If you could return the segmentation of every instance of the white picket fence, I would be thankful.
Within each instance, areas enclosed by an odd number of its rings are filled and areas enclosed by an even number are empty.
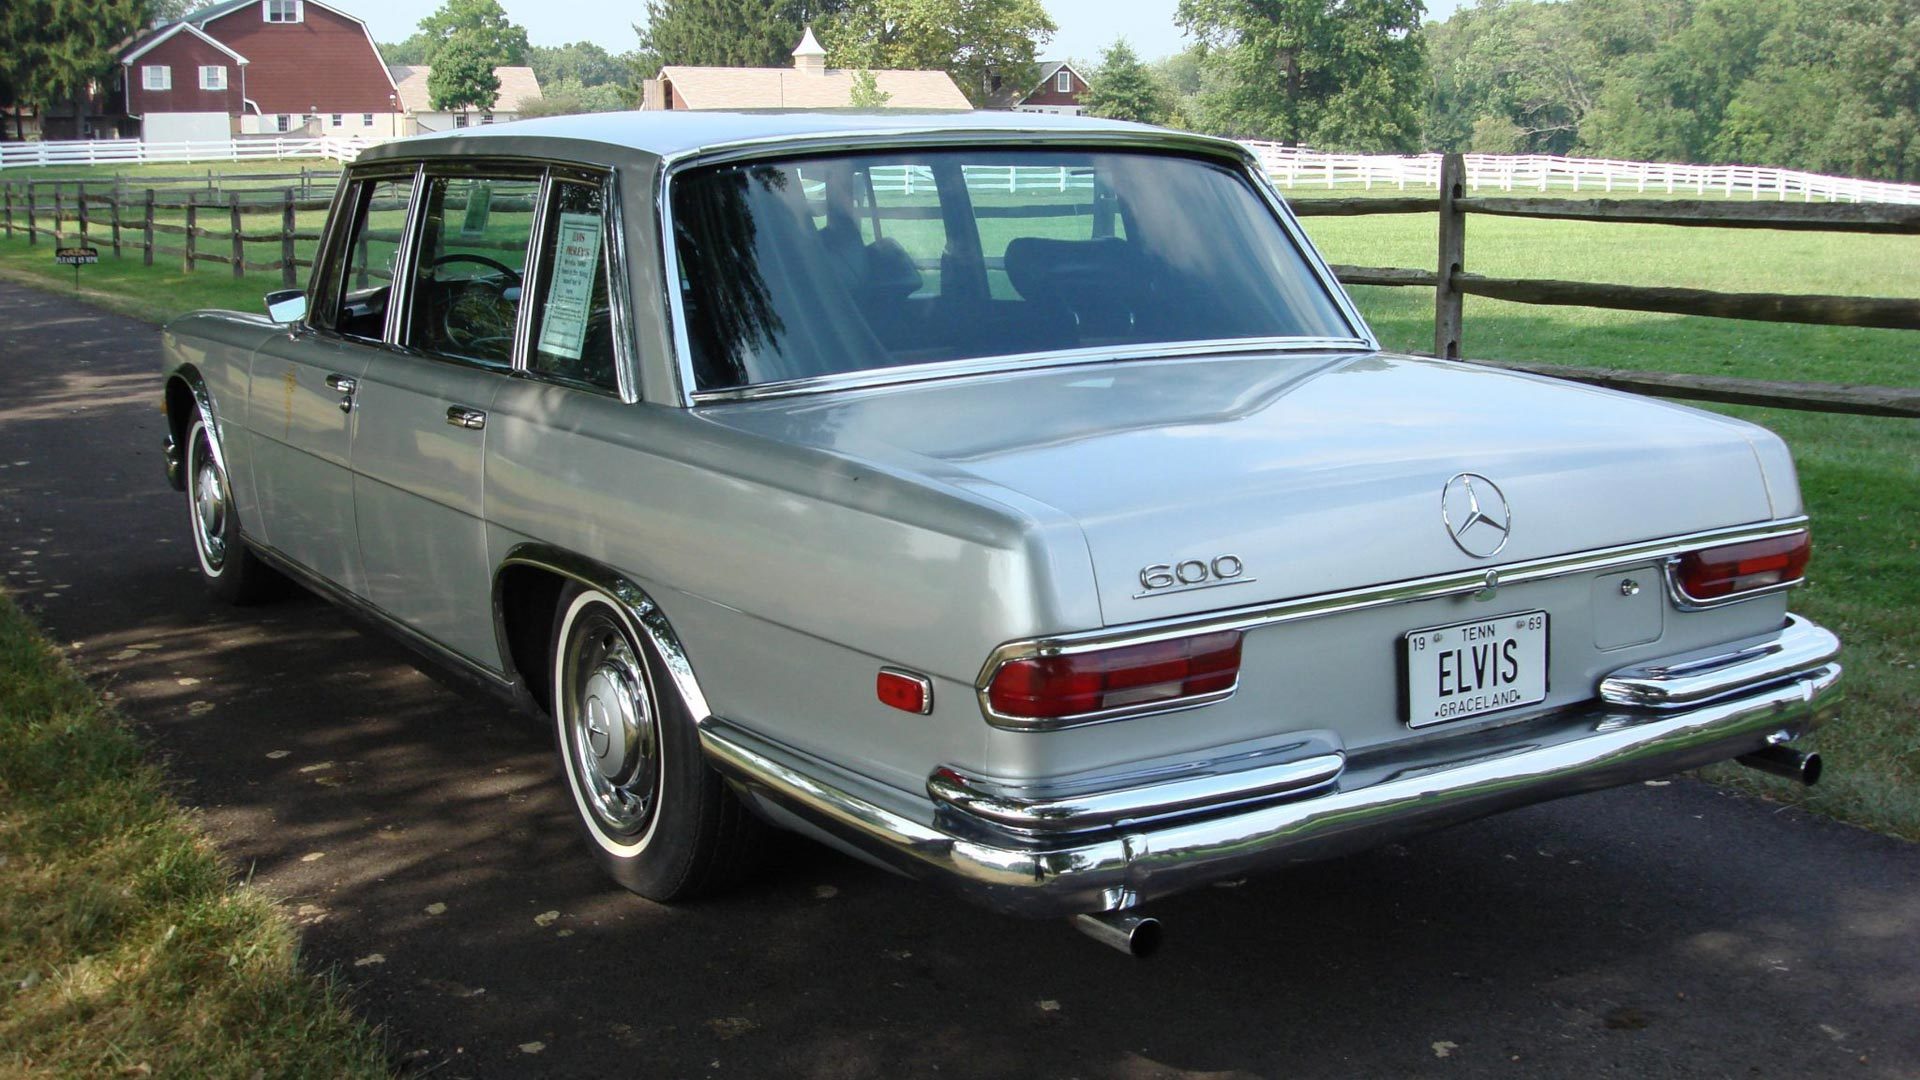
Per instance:
[[[1870,202],[1920,205],[1920,186],[1742,165],[1696,165],[1532,155],[1469,155],[1465,155],[1467,185],[1472,190],[1525,191],[1567,190],[1592,193],[1649,193],[1775,200]],[[1404,156],[1328,154],[1270,143],[1247,142],[1267,171],[1281,187],[1437,188],[1441,155]]]
[[[1524,191],[1627,192],[1780,200],[1870,202],[1920,205],[1920,186],[1742,165],[1695,165],[1533,155],[1471,155],[1466,155],[1467,185],[1474,190]],[[358,137],[248,138],[206,143],[105,140],[58,142],[0,143],[0,169],[30,166],[140,164],[162,162],[234,161],[292,158],[321,158],[344,163],[383,140]],[[1288,188],[1437,188],[1440,154],[1409,156],[1330,154],[1264,142],[1246,142],[1278,185]]]
[[[309,138],[255,137],[213,142],[148,142],[132,139],[0,143],[0,169],[21,167],[80,166],[321,158],[342,163],[352,161],[362,150],[383,140],[355,136]]]

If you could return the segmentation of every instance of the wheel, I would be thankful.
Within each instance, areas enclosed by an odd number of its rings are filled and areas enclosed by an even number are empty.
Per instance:
[[[186,438],[186,463],[187,494],[194,545],[203,580],[216,596],[232,604],[248,604],[271,598],[280,592],[285,581],[249,551],[241,538],[240,525],[225,470],[212,449],[211,438],[203,417],[196,413]]]
[[[556,610],[552,660],[552,709],[559,759],[591,851],[604,870],[624,888],[659,902],[688,899],[717,890],[737,879],[757,860],[764,828],[703,759],[693,720],[660,671],[650,639],[639,633],[622,606],[603,592],[576,585],[564,591]]]

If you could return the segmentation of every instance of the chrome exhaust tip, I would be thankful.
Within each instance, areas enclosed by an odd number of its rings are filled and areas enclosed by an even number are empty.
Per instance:
[[[1077,914],[1070,921],[1076,929],[1099,942],[1138,959],[1147,959],[1159,949],[1162,937],[1161,923],[1156,919],[1124,912]]]
[[[1822,772],[1822,761],[1819,753],[1800,750],[1784,744],[1774,744],[1736,759],[1740,763],[1756,770],[1798,781],[1805,786],[1811,786],[1817,782]]]

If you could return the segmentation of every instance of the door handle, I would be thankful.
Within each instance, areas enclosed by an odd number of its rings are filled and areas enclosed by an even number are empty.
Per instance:
[[[337,374],[328,374],[325,379],[326,386],[331,389],[343,395],[338,404],[341,412],[351,412],[353,407],[355,393],[357,389],[357,381],[353,378]]]
[[[484,429],[486,421],[486,413],[481,410],[456,405],[448,408],[446,414],[446,422],[451,426],[475,430]]]

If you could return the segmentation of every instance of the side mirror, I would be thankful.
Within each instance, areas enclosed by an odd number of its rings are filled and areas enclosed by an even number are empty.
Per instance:
[[[303,291],[296,289],[271,291],[265,294],[264,301],[270,318],[276,323],[284,325],[299,321],[307,312],[307,302]]]

